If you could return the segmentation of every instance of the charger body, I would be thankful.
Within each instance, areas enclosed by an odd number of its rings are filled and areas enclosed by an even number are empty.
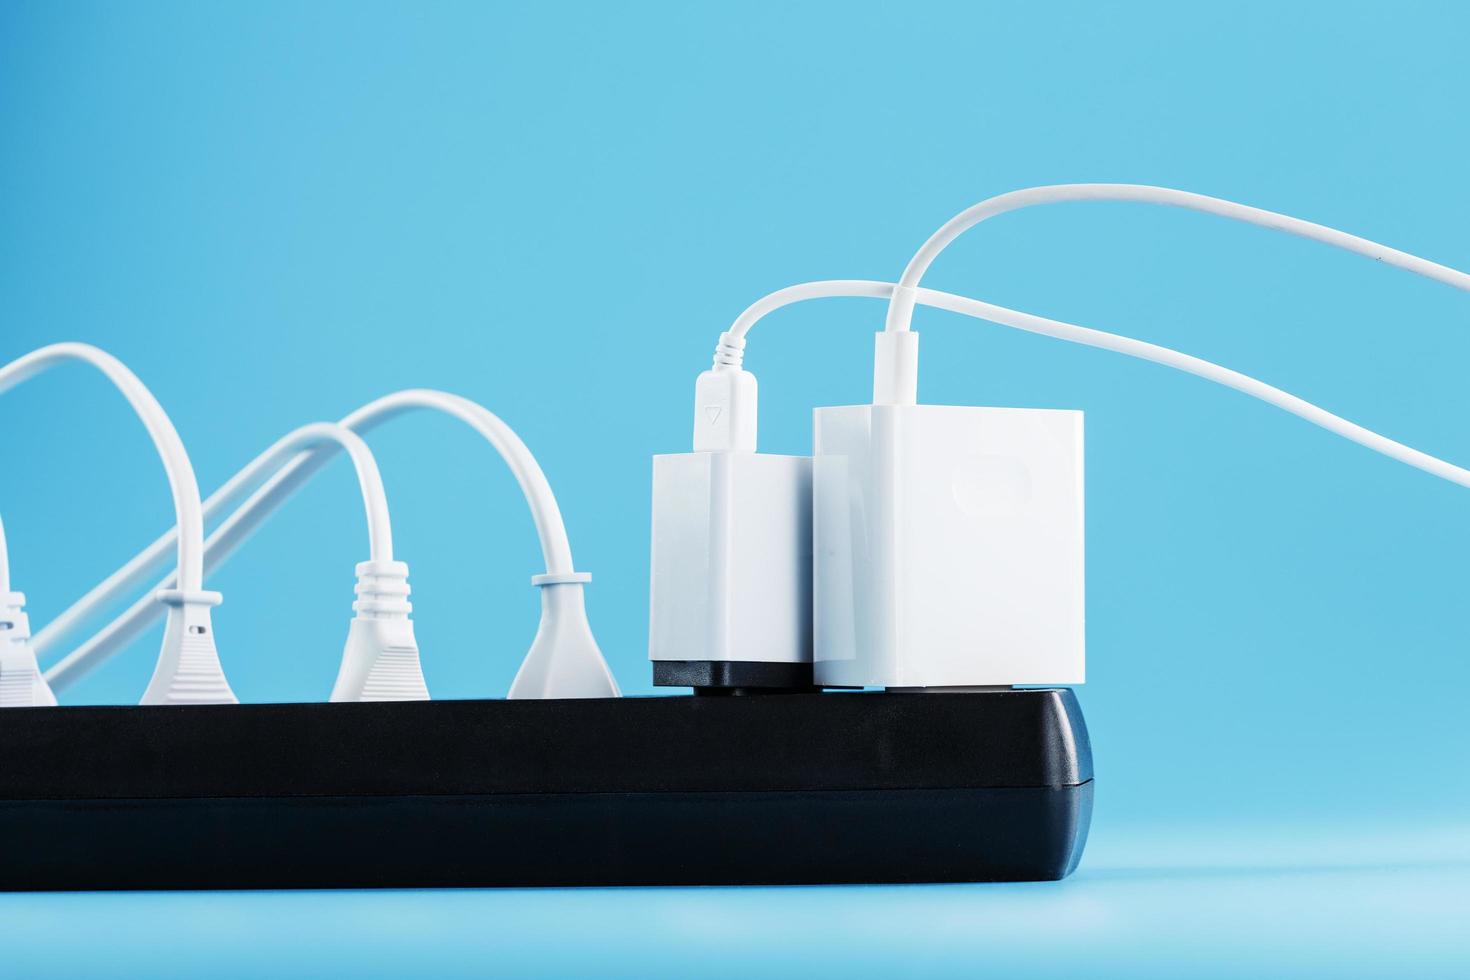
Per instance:
[[[711,664],[789,665],[792,669],[761,667],[735,673],[732,686],[746,686],[752,678],[775,677],[776,687],[809,681],[812,652],[811,593],[811,458],[738,452],[688,452],[654,457],[650,613],[650,655],[658,682],[699,687]],[[660,666],[697,663],[695,668]]]
[[[1079,411],[918,405],[863,405],[815,410],[813,479],[814,675],[817,685],[847,687],[964,687],[1079,684],[1084,680],[1084,567],[1083,416]]]

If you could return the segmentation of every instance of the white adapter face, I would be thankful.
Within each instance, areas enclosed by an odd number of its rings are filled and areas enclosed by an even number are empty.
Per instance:
[[[815,681],[826,686],[931,687],[1082,683],[1084,676],[1083,418],[1078,411],[900,405],[866,405],[817,409],[815,413],[813,478]]]
[[[694,453],[654,456],[650,630],[650,659],[656,661],[724,661],[808,663],[812,656],[811,584],[811,459],[742,452]]]

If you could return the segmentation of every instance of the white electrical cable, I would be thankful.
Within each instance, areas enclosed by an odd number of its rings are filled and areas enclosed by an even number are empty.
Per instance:
[[[10,575],[8,550],[3,521],[0,521],[0,595],[10,592]]]
[[[327,445],[346,450],[356,471],[368,520],[370,549],[373,560],[392,560],[391,526],[381,476],[372,453],[356,433],[335,423],[315,423],[294,431],[278,441],[231,478],[202,505],[205,521],[237,503],[243,495],[306,451]],[[131,592],[161,570],[165,557],[177,538],[172,529],[91,590],[36,634],[33,644],[40,656],[84,624],[89,616]],[[329,461],[333,451],[314,453],[319,467]],[[174,579],[170,578],[159,587],[172,588]],[[206,572],[218,564],[206,562]],[[219,531],[210,540],[218,541]]]
[[[1029,332],[1107,350],[1170,367],[1234,389],[1305,419],[1313,424],[1374,451],[1454,483],[1470,488],[1470,471],[1392,440],[1333,414],[1294,395],[1231,369],[1161,346],[1023,312],[940,291],[920,287],[913,290],[915,302]],[[761,317],[784,306],[819,298],[862,297],[890,299],[900,284],[863,280],[832,280],[800,284],[772,293],[747,309],[725,335],[743,342],[744,335]]]
[[[908,331],[913,309],[905,290],[919,285],[921,278],[938,255],[960,235],[989,218],[1014,210],[1035,206],[1078,201],[1109,201],[1143,203],[1197,211],[1306,238],[1372,259],[1469,292],[1469,274],[1372,241],[1305,220],[1204,195],[1169,188],[1130,184],[1081,183],[1035,187],[1001,194],[971,206],[950,219],[922,245],[905,268],[890,305],[885,326],[886,331]]]
[[[513,430],[491,412],[467,398],[433,390],[413,389],[387,395],[359,408],[340,421],[343,427],[361,434],[409,410],[427,409],[446,413],[470,426],[493,446],[508,465],[530,507],[549,576],[563,578],[576,576],[565,526],[550,485],[535,458]],[[206,572],[216,569],[280,506],[325,464],[330,453],[310,450],[296,456],[258,488],[210,536],[204,547]],[[87,620],[158,572],[175,534],[170,530],[37,633],[33,642],[38,655],[55,648]],[[145,631],[158,617],[151,604],[140,601],[49,669],[46,676],[56,690],[64,689]],[[203,507],[210,520],[234,501],[240,488],[248,483],[241,472],[209,499]]]
[[[377,463],[366,443],[356,433],[336,423],[312,423],[292,431],[254,459],[211,496],[203,506],[207,517],[239,500],[245,492],[305,452],[315,451],[322,465],[340,448],[348,454],[358,481],[368,524],[370,562],[393,562],[392,532],[386,493]],[[61,689],[144,632],[163,612],[152,599],[156,591],[174,588],[175,577],[171,575],[160,582],[122,616],[51,668],[59,682],[52,687]],[[105,606],[124,593],[133,590],[157,570],[160,557],[166,554],[173,535],[171,531],[103,582],[50,625],[62,624],[54,636],[58,638],[88,617],[90,610],[77,608],[90,600]],[[205,542],[205,572],[210,573],[242,541],[227,522]]]
[[[322,422],[302,426],[279,440],[227,481],[205,504],[206,516],[237,502],[245,496],[246,491],[254,488],[304,452],[328,447],[329,451],[321,454],[324,460],[333,454],[329,450],[338,448],[346,452],[354,469],[363,503],[368,527],[370,560],[374,562],[394,561],[391,525],[386,493],[378,465],[369,447],[357,433],[338,423]]]
[[[179,534],[177,538],[178,579],[183,592],[192,593],[203,589],[203,518],[199,490],[193,469],[179,435],[161,406],[135,374],[113,356],[93,346],[77,343],[60,343],[38,349],[0,368],[0,394],[48,369],[67,362],[81,362],[96,368],[122,393],[144,425],[163,463],[171,490]]]

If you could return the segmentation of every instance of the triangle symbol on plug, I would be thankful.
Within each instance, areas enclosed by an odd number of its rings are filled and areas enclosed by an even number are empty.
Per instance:
[[[722,408],[719,406],[706,406],[704,411],[711,425],[716,423],[722,413]]]

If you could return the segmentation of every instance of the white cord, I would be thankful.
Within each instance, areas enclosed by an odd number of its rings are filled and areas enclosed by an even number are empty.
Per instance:
[[[374,562],[394,561],[391,525],[386,493],[377,463],[369,447],[357,433],[339,423],[321,422],[302,426],[279,440],[232,477],[205,502],[206,517],[238,502],[248,490],[254,488],[304,452],[327,449],[319,454],[324,461],[330,458],[334,449],[339,448],[346,452],[353,466],[359,485],[368,525],[370,560]]]
[[[336,423],[312,423],[293,431],[263,452],[215,492],[203,506],[207,517],[239,500],[245,491],[305,451],[316,451],[323,464],[339,448],[347,452],[355,470],[368,522],[370,562],[393,562],[391,525],[385,490],[377,463],[366,443],[356,433]],[[52,667],[62,688],[127,645],[149,627],[164,611],[152,598],[157,591],[174,588],[175,576],[169,575],[116,620]],[[52,643],[90,617],[92,609],[106,606],[123,594],[134,589],[155,572],[173,537],[171,531],[88,593],[47,627],[54,631]],[[244,540],[227,522],[205,542],[205,572],[210,573]]]
[[[1292,413],[1320,427],[1381,454],[1457,484],[1470,488],[1470,471],[1383,436],[1329,412],[1287,392],[1227,368],[1172,349],[927,288],[915,288],[915,302],[1025,331],[1115,352],[1170,367],[1231,388]],[[890,299],[899,284],[862,280],[833,280],[801,284],[772,293],[748,309],[728,332],[741,338],[761,316],[787,305],[817,298],[860,297]]]
[[[575,575],[569,542],[559,508],[544,473],[530,451],[509,426],[486,409],[469,399],[439,391],[412,389],[384,396],[347,415],[339,424],[360,434],[414,408],[445,412],[470,426],[494,446],[512,471],[531,509],[549,575]],[[212,572],[327,462],[331,453],[318,450],[300,453],[266,481],[211,534],[204,547],[206,571]],[[175,533],[170,530],[36,634],[33,643],[39,656],[56,647],[95,614],[144,582],[160,568]],[[140,601],[49,669],[46,676],[57,690],[65,688],[139,636],[159,617],[151,602]],[[203,506],[210,520],[238,497],[238,489],[249,483],[241,471]]]
[[[76,343],[61,343],[38,349],[0,368],[0,394],[58,364],[73,361],[89,364],[103,374],[125,397],[144,425],[164,465],[172,494],[178,530],[177,547],[178,578],[185,593],[202,590],[204,541],[202,508],[198,486],[192,466],[177,432],[161,406],[135,374],[113,356],[93,346]]]
[[[371,559],[392,561],[392,536],[385,491],[374,456],[359,436],[347,428],[333,423],[317,423],[302,427],[282,438],[231,478],[204,502],[203,511],[206,521],[239,501],[244,494],[305,450],[329,446],[346,450],[354,466],[367,513]],[[172,529],[73,604],[37,633],[33,644],[39,656],[62,641],[98,611],[141,586],[160,570],[177,536]],[[218,548],[221,534],[218,530],[204,549]],[[322,466],[332,457],[332,450],[315,454]],[[206,560],[206,572],[213,570],[219,562]],[[173,588],[173,577],[160,584],[160,588]]]
[[[550,484],[535,457],[511,427],[486,408],[465,397],[429,389],[410,389],[386,395],[366,405],[341,420],[344,426],[361,434],[408,411],[427,409],[451,416],[472,428],[494,448],[510,470],[529,508],[542,551],[547,575],[575,575],[570,545],[564,522]]]
[[[950,219],[921,246],[905,268],[898,284],[906,288],[916,287],[939,253],[967,230],[992,217],[1026,207],[1077,201],[1120,201],[1175,207],[1206,213],[1306,238],[1372,259],[1469,292],[1469,274],[1369,240],[1305,220],[1204,195],[1162,187],[1128,184],[1081,183],[1037,187],[1001,194],[971,206]],[[910,325],[912,304],[902,289],[891,300],[885,327],[886,331],[907,331]]]
[[[0,521],[0,595],[10,592],[10,574],[8,550],[3,521]]]

